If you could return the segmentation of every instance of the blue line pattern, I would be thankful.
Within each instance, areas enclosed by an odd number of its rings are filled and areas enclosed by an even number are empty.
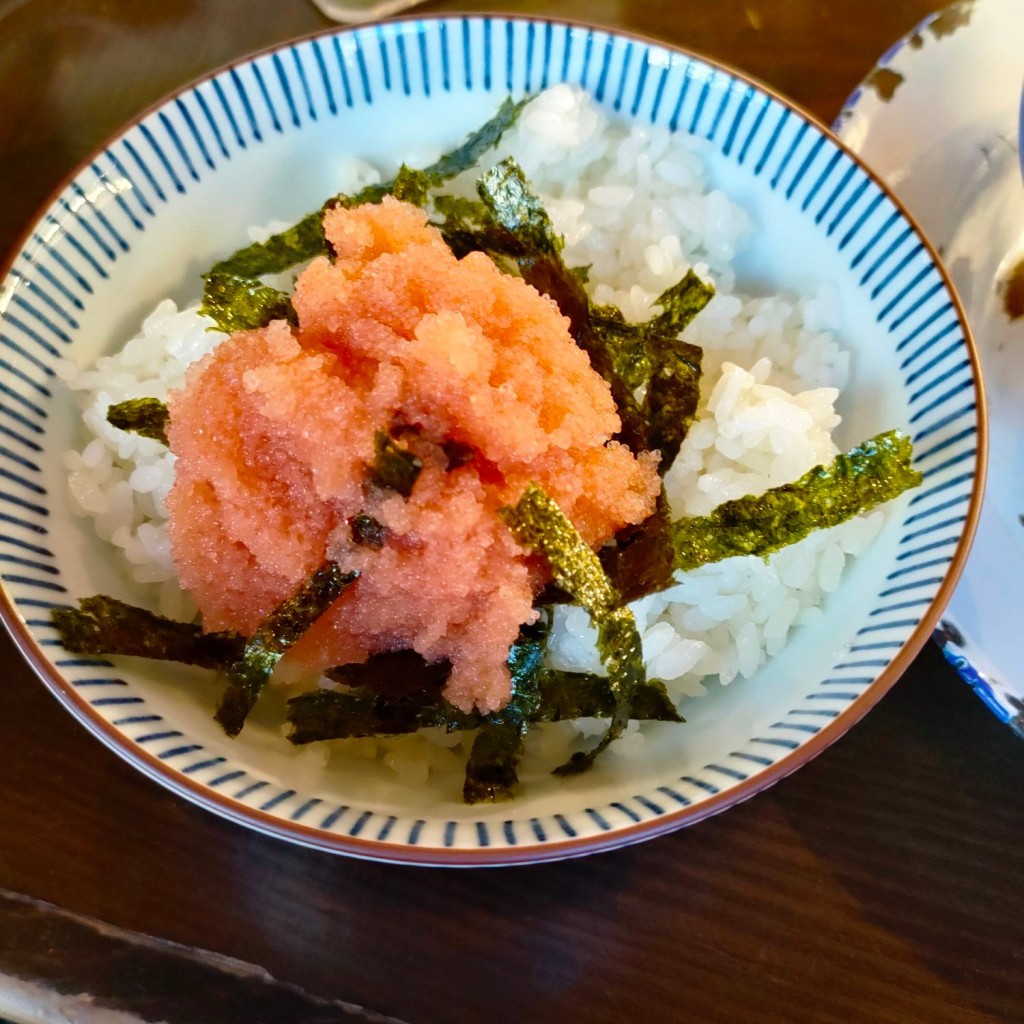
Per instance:
[[[122,269],[188,198],[248,161],[279,158],[288,142],[325,123],[344,138],[350,118],[403,104],[437,103],[441,115],[473,96],[517,94],[565,81],[583,84],[609,109],[706,139],[716,159],[763,183],[773,196],[811,225],[820,244],[840,256],[871,310],[906,394],[906,424],[913,434],[926,484],[898,509],[896,570],[880,585],[876,601],[823,679],[741,748],[640,793],[589,794],[586,803],[529,818],[451,804],[421,819],[394,808],[349,806],[307,785],[290,786],[238,766],[231,752],[182,733],[140,681],[112,676],[109,664],[91,658],[55,661],[79,701],[120,733],[129,749],[166,762],[165,778],[187,780],[246,813],[365,844],[424,851],[507,850],[615,834],[718,797],[800,748],[862,695],[917,626],[950,566],[970,505],[977,454],[976,383],[957,311],[925,246],[884,192],[843,150],[792,109],[728,72],[679,53],[597,30],[494,17],[408,21],[342,31],[282,48],[221,72],[151,112],[81,170],[44,215],[15,259],[0,292],[0,570],[7,595],[42,648],[60,656],[46,612],[69,589],[51,521],[68,522],[62,496],[49,493],[60,451],[70,447],[64,389],[53,389],[54,365],[69,349],[89,341],[118,287]]]

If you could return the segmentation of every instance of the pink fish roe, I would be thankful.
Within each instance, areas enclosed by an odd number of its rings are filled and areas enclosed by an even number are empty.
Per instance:
[[[181,581],[197,600],[207,629],[233,629],[248,634],[328,558],[362,574],[289,654],[310,671],[364,660],[372,653],[412,647],[429,661],[447,659],[453,665],[445,695],[461,709],[497,710],[510,698],[507,653],[522,624],[533,620],[532,599],[545,577],[538,561],[518,546],[495,512],[534,481],[553,497],[589,543],[596,545],[651,514],[659,487],[656,454],[634,455],[610,438],[620,427],[610,391],[573,340],[555,304],[519,279],[502,274],[483,253],[457,259],[421,210],[387,197],[380,205],[331,210],[323,222],[335,259],[318,258],[299,276],[293,298],[298,328],[279,320],[262,329],[236,333],[190,370],[184,388],[170,396],[169,444],[176,455],[176,479],[168,502],[174,559]],[[378,430],[389,431],[421,459],[423,468],[408,498],[366,482]],[[363,512],[385,527],[383,546],[356,542],[349,520]]]

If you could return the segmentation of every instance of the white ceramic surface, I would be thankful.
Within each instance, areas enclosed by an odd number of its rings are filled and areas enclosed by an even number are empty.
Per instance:
[[[957,572],[976,516],[984,436],[972,351],[955,303],[930,250],[884,190],[835,140],[784,101],[726,69],[664,47],[587,28],[497,17],[403,21],[319,36],[241,62],[182,91],[113,138],[59,192],[16,252],[0,292],[0,414],[6,434],[0,449],[0,566],[6,598],[4,621],[46,684],[80,721],[140,770],[205,807],[265,832],[331,851],[389,860],[443,864],[495,864],[573,856],[646,838],[713,814],[778,780],[836,739],[877,701],[929,636]],[[405,151],[452,145],[493,112],[503,95],[530,92],[562,80],[580,83],[616,114],[705,138],[712,180],[749,209],[757,232],[740,270],[748,289],[812,292],[824,277],[837,288],[854,363],[839,442],[844,446],[896,425],[911,431],[925,483],[893,505],[876,544],[848,575],[817,628],[800,632],[783,654],[750,680],[713,691],[687,708],[688,725],[655,728],[640,759],[607,756],[588,774],[564,782],[545,774],[526,777],[515,803],[466,807],[457,789],[413,788],[374,776],[321,775],[291,755],[275,721],[260,708],[237,741],[228,740],[212,721],[208,680],[172,666],[75,658],[62,650],[47,617],[52,604],[122,586],[103,546],[69,510],[60,455],[79,439],[73,402],[52,374],[55,359],[69,354],[81,365],[121,344],[160,296],[195,297],[201,270],[245,241],[245,225],[299,217],[332,193],[332,161],[346,153],[394,164]]]
[[[972,553],[937,636],[947,656],[993,711],[1024,737],[1024,631],[1020,626],[1024,557],[1024,318],[1011,319],[1005,307],[1005,291],[1012,272],[1024,273],[1024,183],[1018,157],[1022,87],[1024,83],[1024,0],[963,0],[934,15],[892,48],[846,105],[835,125],[839,134],[894,190],[939,250],[964,303],[981,357],[991,423],[990,463],[985,502]]]

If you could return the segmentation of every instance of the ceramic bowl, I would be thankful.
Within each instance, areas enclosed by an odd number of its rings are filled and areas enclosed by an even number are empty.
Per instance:
[[[407,20],[315,36],[241,61],[177,93],[117,134],[67,181],[25,236],[2,281],[0,550],[6,625],[43,681],[81,723],[137,768],[180,795],[235,821],[296,843],[373,859],[453,865],[483,865],[555,859],[611,848],[668,832],[736,804],[797,768],[841,735],[881,697],[929,636],[959,571],[977,514],[983,469],[984,425],[974,352],[957,304],[930,247],[884,187],[823,128],[782,98],[736,72],[676,49],[597,29],[546,21],[451,17]],[[874,547],[853,568],[815,629],[799,632],[781,655],[750,679],[712,691],[686,709],[688,724],[656,730],[639,758],[609,757],[575,780],[535,779],[509,804],[464,806],[457,794],[316,770],[291,755],[278,730],[254,726],[229,741],[211,719],[210,693],[167,665],[80,658],[63,651],[48,620],[51,605],[118,588],[118,576],[102,545],[70,511],[61,456],[79,440],[75,404],[53,372],[57,359],[70,356],[80,365],[119,347],[159,297],[195,298],[200,271],[244,242],[246,225],[299,217],[332,193],[331,161],[348,153],[379,161],[424,146],[453,144],[492,113],[501,99],[563,81],[581,84],[616,117],[660,125],[704,139],[713,182],[748,209],[756,231],[739,273],[751,289],[811,292],[825,279],[837,288],[854,367],[845,403],[841,446],[897,425],[912,433],[924,486],[893,504]]]
[[[947,657],[984,702],[1002,720],[1024,738],[1024,642],[1017,626],[1018,604],[1005,595],[1016,593],[1024,562],[1024,489],[1019,456],[1024,425],[1020,396],[1024,381],[1024,318],[1009,299],[1011,282],[1024,273],[1024,189],[1021,166],[1024,60],[1022,48],[1004,45],[1005,32],[1024,25],[1024,0],[959,0],[926,19],[887,51],[859,89],[849,98],[835,125],[842,139],[886,181],[939,249],[965,307],[983,365],[992,426],[989,483],[974,545],[960,582],[949,603],[937,636]]]

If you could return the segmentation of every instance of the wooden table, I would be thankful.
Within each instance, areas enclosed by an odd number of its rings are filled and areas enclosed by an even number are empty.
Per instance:
[[[3,712],[0,716],[0,886],[121,927],[240,958],[322,997],[347,1000],[411,1022],[643,1022],[655,1020],[971,1024],[1024,1021],[1024,746],[978,702],[930,644],[876,711],[826,753],[772,790],[691,829],[616,853],[542,867],[459,872],[379,866],[299,849],[229,824],[173,796],[131,769],[80,728],[34,678],[5,637],[0,642]],[[57,182],[104,137],[162,95],[231,58],[328,24],[307,0],[10,0],[0,6],[0,247],[7,249]],[[758,76],[828,122],[879,54],[927,13],[934,0],[508,0],[490,9],[588,20],[684,45]],[[428,13],[480,8],[470,0],[438,0],[421,8]],[[288,1020],[267,1008],[247,1020]]]

